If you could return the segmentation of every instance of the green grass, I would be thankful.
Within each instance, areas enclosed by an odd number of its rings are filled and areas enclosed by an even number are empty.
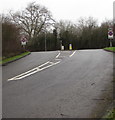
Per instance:
[[[103,49],[113,52],[115,52],[115,47],[110,47],[106,48]]]
[[[11,61],[18,59],[24,56],[29,54],[31,52],[26,52],[24,53],[23,53],[19,55],[8,58],[4,59],[0,61],[0,64],[4,64]]]
[[[115,109],[111,109],[113,110],[109,111],[107,115],[102,118],[107,118],[113,120],[115,120]]]

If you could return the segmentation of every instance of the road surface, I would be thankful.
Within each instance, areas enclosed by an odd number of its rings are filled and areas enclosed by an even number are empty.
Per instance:
[[[96,50],[89,50],[67,51],[41,52],[32,53],[28,56],[17,61],[9,64],[3,67],[3,118],[99,118],[103,116],[106,110],[111,103],[113,94],[112,92],[113,84],[113,54],[100,49]]]

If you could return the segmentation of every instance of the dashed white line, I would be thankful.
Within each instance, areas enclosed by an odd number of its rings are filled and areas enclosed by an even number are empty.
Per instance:
[[[75,53],[77,51],[75,51],[68,57],[72,57]]]

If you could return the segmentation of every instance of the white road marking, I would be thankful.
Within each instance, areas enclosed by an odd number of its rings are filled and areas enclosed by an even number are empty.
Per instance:
[[[60,55],[61,53],[60,51],[59,54],[56,56],[55,60],[60,60],[57,62],[53,62],[49,61],[43,64],[28,71],[16,76],[12,78],[8,79],[8,81],[17,80],[19,80],[29,76],[36,73],[48,68],[55,65],[60,63],[61,61],[61,59],[58,59],[59,55],[60,57],[65,57],[66,56],[61,56]],[[74,55],[76,51],[75,51],[68,57],[72,57]],[[45,67],[43,66],[46,65]],[[48,64],[50,65],[47,65]],[[42,67],[44,68],[41,68]]]
[[[72,57],[75,53],[77,51],[75,51],[68,57]]]
[[[59,51],[59,54],[55,57],[58,58],[59,57],[60,53]]]
[[[37,67],[39,67],[39,68],[49,63],[51,61],[49,61],[45,63]]]
[[[53,62],[48,62],[51,64],[53,64]]]
[[[24,78],[36,73],[48,68],[52,66],[60,63],[60,61],[56,62],[57,63],[49,62],[49,61],[33,69],[21,74],[14,77],[10,79],[8,79],[8,81],[17,80],[23,79]],[[49,65],[40,69],[40,67],[44,66],[44,65],[48,64],[49,63],[52,65]]]
[[[39,66],[28,71],[14,77],[10,79],[7,80],[9,81],[10,80],[14,80],[15,78],[19,79],[17,78],[24,78],[20,76],[24,76],[29,75],[36,73],[36,71],[40,68],[38,67],[43,67],[41,66],[45,65],[49,63],[49,61]]]
[[[60,61],[62,60],[57,58],[54,60],[60,60]]]

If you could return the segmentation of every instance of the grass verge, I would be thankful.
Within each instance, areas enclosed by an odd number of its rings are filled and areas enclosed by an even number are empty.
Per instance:
[[[115,52],[115,47],[107,47],[109,48],[105,48],[103,49],[111,52]]]
[[[103,117],[104,118],[114,120],[115,120],[115,109],[113,109],[107,113],[108,114]]]
[[[29,54],[30,54],[30,52],[27,52],[23,53],[19,55],[8,58],[6,58],[0,61],[0,65],[14,61],[23,57]]]

